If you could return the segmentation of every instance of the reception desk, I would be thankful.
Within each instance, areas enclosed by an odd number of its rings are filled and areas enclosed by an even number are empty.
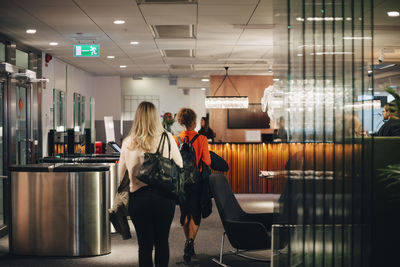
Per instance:
[[[359,157],[359,152],[362,145],[322,143],[239,143],[211,143],[209,149],[225,159],[230,167],[229,171],[225,174],[231,185],[234,193],[268,193],[281,194],[286,182],[286,178],[266,179],[260,177],[260,171],[272,171],[304,169],[315,170],[334,170],[333,164],[341,167],[337,169],[344,169],[351,170],[352,157]]]

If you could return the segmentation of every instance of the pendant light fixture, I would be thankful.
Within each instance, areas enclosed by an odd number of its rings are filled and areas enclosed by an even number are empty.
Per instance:
[[[248,97],[246,96],[241,96],[233,83],[228,75],[228,71],[229,67],[226,66],[225,69],[226,73],[223,79],[215,91],[214,95],[212,96],[206,96],[205,101],[205,107],[208,109],[247,109],[249,104]],[[235,90],[237,92],[238,96],[215,96],[222,85],[228,79],[232,86]]]

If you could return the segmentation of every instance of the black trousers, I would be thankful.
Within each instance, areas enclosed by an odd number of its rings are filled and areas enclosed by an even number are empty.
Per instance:
[[[153,267],[152,255],[153,247],[155,248],[155,267],[167,267],[169,259],[169,245],[168,241],[171,224],[174,216],[175,208],[175,200],[168,198],[159,191],[148,186],[145,186],[130,194],[129,197],[129,213],[134,225],[136,232],[139,248],[139,267]]]

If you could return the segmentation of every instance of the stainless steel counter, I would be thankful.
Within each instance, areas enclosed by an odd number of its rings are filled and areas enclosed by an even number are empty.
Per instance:
[[[10,253],[19,255],[60,256],[90,256],[106,254],[111,252],[110,233],[110,225],[108,215],[108,209],[110,205],[110,174],[108,166],[100,166],[97,171],[93,166],[86,169],[81,165],[68,171],[62,169],[60,173],[56,168],[52,171],[16,169],[11,172],[11,191],[12,197],[11,206],[12,218],[10,238]]]

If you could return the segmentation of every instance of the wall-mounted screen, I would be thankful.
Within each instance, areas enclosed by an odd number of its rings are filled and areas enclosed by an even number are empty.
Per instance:
[[[233,129],[257,129],[270,128],[270,119],[265,111],[264,113],[261,108],[261,104],[249,104],[248,109],[228,109],[227,114],[227,118],[228,128]]]

